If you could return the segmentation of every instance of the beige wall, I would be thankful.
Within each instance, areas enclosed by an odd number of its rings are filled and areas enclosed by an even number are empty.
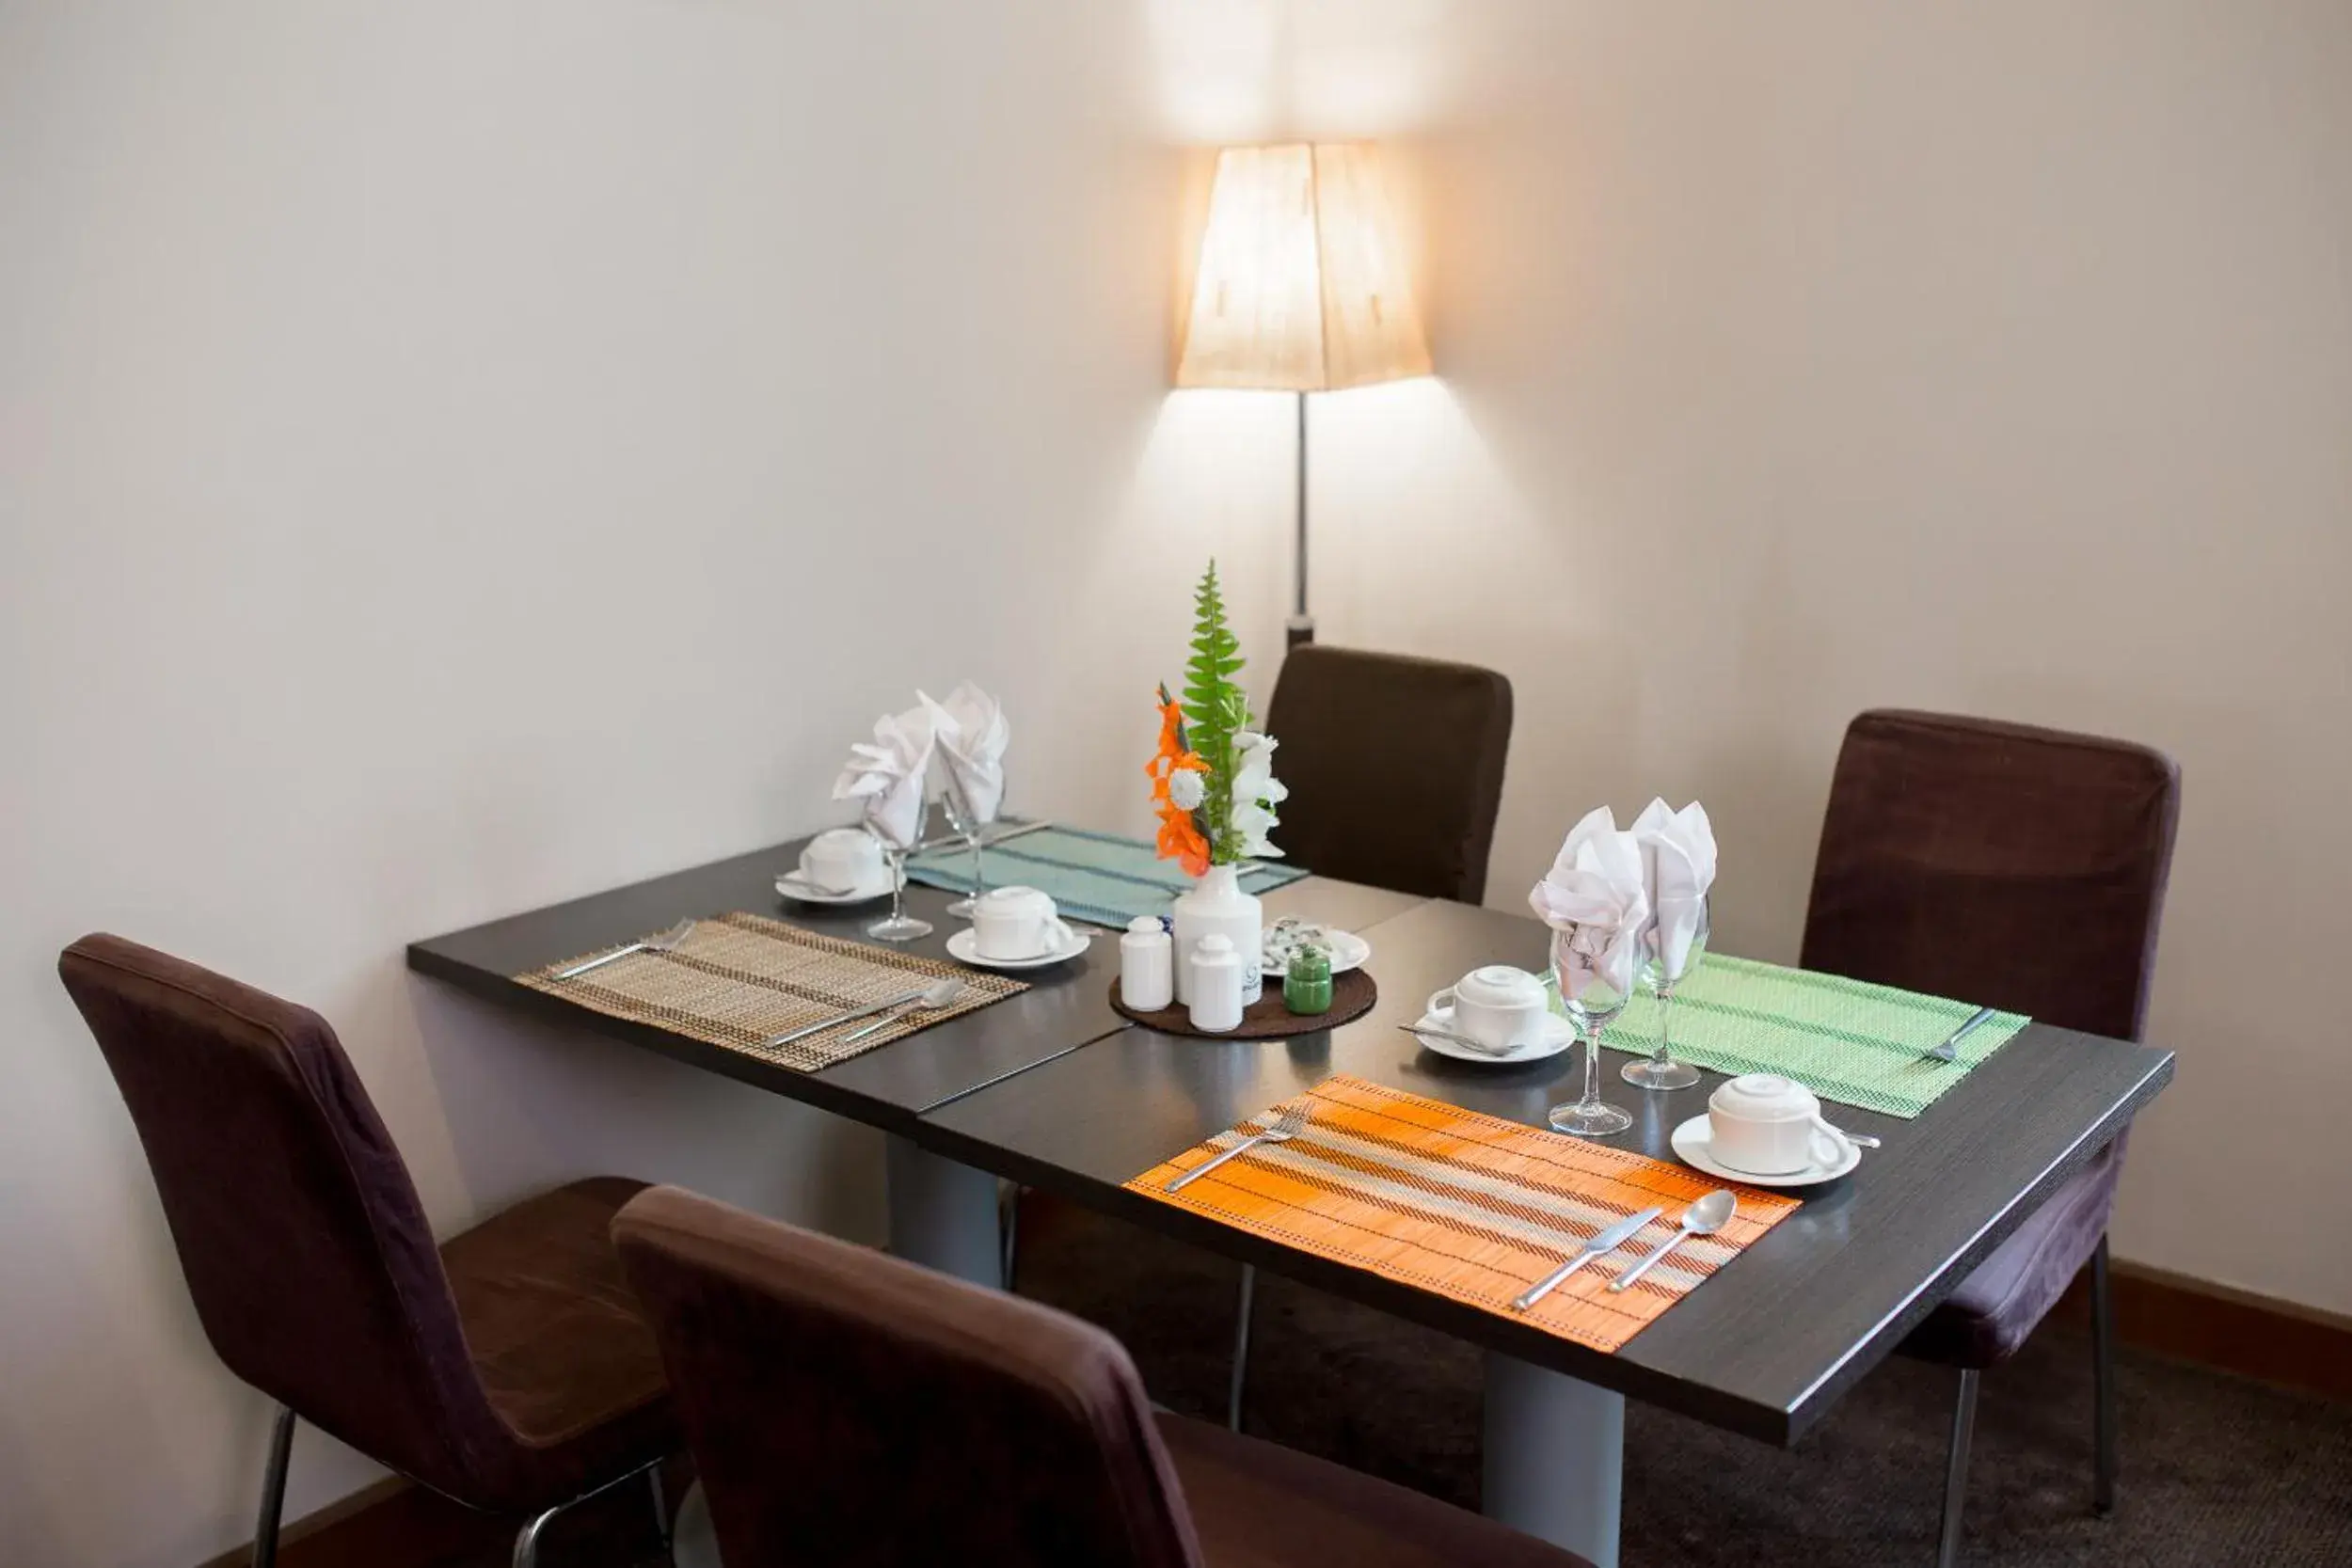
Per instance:
[[[1168,158],[1143,117],[1141,26],[1110,7],[470,0],[467,3],[0,3],[0,1562],[184,1568],[246,1536],[267,1410],[220,1370],[201,1341],[128,1119],[52,968],[61,944],[91,927],[119,929],[310,1002],[336,1022],[443,1227],[568,1174],[608,1168],[686,1181],[859,1235],[879,1229],[879,1153],[858,1131],[775,1099],[581,1037],[518,1029],[404,973],[406,940],[767,842],[823,821],[839,756],[878,709],[972,674],[1041,716],[1075,658],[1058,628],[1005,609],[1093,580],[1162,406]],[[368,1480],[372,1469],[306,1432],[290,1506],[302,1513]]]
[[[2352,1085],[2314,993],[2346,930],[2343,594],[2352,551],[2352,39],[2335,4],[1581,5],[1549,0],[1183,0],[824,6],[771,0],[349,4],[0,4],[0,1557],[177,1568],[244,1536],[266,1413],[204,1351],[128,1122],[49,969],[58,944],[96,926],[158,942],[310,1001],[336,1019],[443,1225],[573,1171],[628,1168],[866,1236],[877,1227],[874,1150],[837,1122],[576,1035],[516,1028],[402,973],[405,940],[746,847],[816,823],[841,742],[914,684],[997,683],[1021,726],[1016,803],[1136,823],[1142,689],[1173,666],[1198,558],[1216,550],[1262,661],[1279,626],[1291,413],[1279,397],[1163,391],[1173,144],[1306,132],[1390,137],[1414,176],[1441,379],[1325,398],[1316,410],[1319,596],[1327,638],[1486,659],[1518,682],[1522,714],[1493,886],[1508,903],[1584,805],[1700,794],[1723,826],[1726,943],[1789,957],[1836,732],[1858,706],[1905,701],[2135,735],[2180,754],[2189,790],[2154,1031],[2186,1053],[2180,1082],[2137,1138],[2119,1244],[2128,1257],[2352,1309],[2345,1233],[2235,1223],[2234,1177],[2278,1194],[2352,1177],[2328,1123]],[[371,1472],[306,1437],[293,1503],[315,1507]],[[887,618],[837,588],[891,581]]]
[[[1326,638],[1472,657],[1511,673],[1521,703],[1491,890],[1512,904],[1587,805],[1702,797],[1724,842],[1718,941],[1761,958],[1793,958],[1830,765],[1845,721],[1876,704],[1958,709],[2124,736],[2169,749],[2185,769],[2185,806],[2150,1034],[2183,1055],[2177,1081],[2135,1134],[2115,1241],[2122,1256],[2340,1311],[2352,1310],[2352,1227],[2249,1219],[2250,1194],[2321,1194],[2352,1182],[2343,1122],[2352,1069],[2328,997],[2352,933],[2351,726],[2352,617],[2352,8],[2327,1],[1935,4],[1397,4],[1263,9],[1272,57],[1301,61],[1265,125],[1218,134],[1383,134],[1414,166],[1439,380],[1326,397],[1316,406],[1317,576]],[[1388,85],[1370,109],[1344,97],[1343,83]],[[1266,411],[1258,438],[1279,443],[1281,411]]]

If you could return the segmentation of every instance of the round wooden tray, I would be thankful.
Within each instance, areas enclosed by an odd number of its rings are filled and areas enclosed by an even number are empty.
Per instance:
[[[1334,976],[1332,1006],[1325,1012],[1312,1015],[1290,1014],[1284,1004],[1279,981],[1270,977],[1261,1000],[1246,1008],[1241,1023],[1232,1030],[1212,1033],[1192,1027],[1187,1008],[1181,1005],[1148,1012],[1128,1007],[1121,998],[1117,978],[1112,983],[1110,1001],[1116,1010],[1137,1022],[1165,1033],[1214,1039],[1282,1037],[1324,1030],[1350,1022],[1369,1011],[1377,1000],[1376,986],[1366,972],[1359,968]]]

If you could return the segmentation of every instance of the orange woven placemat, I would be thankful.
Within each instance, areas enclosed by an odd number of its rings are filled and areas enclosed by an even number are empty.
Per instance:
[[[1609,1292],[1607,1281],[1673,1236],[1682,1208],[1722,1183],[1686,1167],[1493,1117],[1342,1075],[1283,1103],[1309,1111],[1307,1129],[1284,1144],[1262,1145],[1171,1195],[1168,1181],[1273,1123],[1281,1107],[1273,1107],[1128,1181],[1128,1189],[1313,1254],[1524,1322],[1597,1350],[1613,1353],[1798,1207],[1797,1199],[1740,1185],[1736,1218],[1715,1237],[1689,1239],[1625,1292]],[[1565,1262],[1585,1237],[1651,1204],[1663,1213],[1616,1252],[1583,1267],[1526,1313],[1512,1311],[1510,1300]]]

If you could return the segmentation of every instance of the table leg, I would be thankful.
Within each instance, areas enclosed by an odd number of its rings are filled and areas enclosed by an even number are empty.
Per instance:
[[[886,1168],[890,1248],[895,1255],[961,1278],[1000,1290],[1003,1284],[997,1181],[992,1175],[925,1151],[902,1136],[886,1135]]]
[[[1488,1517],[1581,1555],[1599,1568],[1618,1568],[1624,1403],[1622,1395],[1489,1351],[1485,1362],[1484,1512]]]

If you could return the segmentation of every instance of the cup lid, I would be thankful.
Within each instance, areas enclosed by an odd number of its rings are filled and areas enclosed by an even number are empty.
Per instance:
[[[1537,975],[1508,965],[1486,965],[1472,971],[1455,984],[1454,992],[1457,1000],[1466,1000],[1475,1005],[1508,1006],[1541,1005],[1546,995],[1545,984]]]
[[[1738,1076],[1719,1086],[1709,1100],[1709,1108],[1744,1120],[1774,1121],[1807,1118],[1819,1111],[1819,1100],[1806,1086],[1780,1074],[1753,1073]]]
[[[1132,919],[1127,928],[1130,933],[1141,935],[1155,935],[1164,934],[1165,928],[1159,917],[1149,915],[1139,915]]]
[[[1051,896],[1037,888],[1017,884],[1008,884],[989,889],[979,895],[979,901],[993,906],[1051,904]]]
[[[1194,955],[1200,958],[1231,958],[1236,952],[1231,939],[1220,933],[1212,933],[1201,937],[1195,942]]]

